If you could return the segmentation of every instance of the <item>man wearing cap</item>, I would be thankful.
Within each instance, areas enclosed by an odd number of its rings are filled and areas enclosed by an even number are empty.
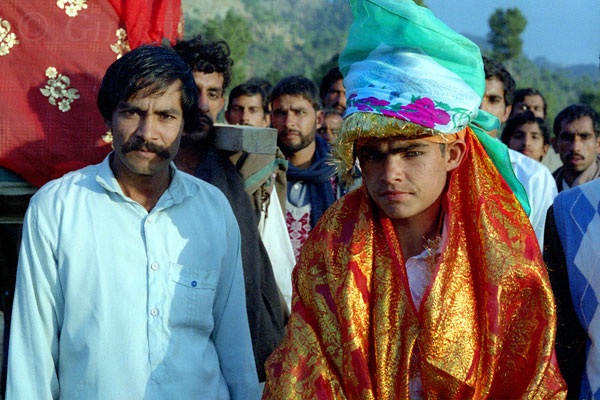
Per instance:
[[[567,392],[554,358],[555,313],[552,294],[533,230],[517,198],[526,198],[510,167],[505,146],[484,133],[495,120],[478,110],[485,83],[479,50],[473,43],[445,27],[432,13],[409,0],[392,2],[382,1],[350,1],[355,19],[346,48],[339,59],[348,96],[346,117],[335,152],[339,170],[347,176],[357,155],[363,171],[363,186],[340,199],[327,210],[305,244],[293,276],[294,290],[293,305],[284,340],[267,361],[267,383],[263,398],[376,399],[408,398],[475,399],[498,398],[563,398]]]

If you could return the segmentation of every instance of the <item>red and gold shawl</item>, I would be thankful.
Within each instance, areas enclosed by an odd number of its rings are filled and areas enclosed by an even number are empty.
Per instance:
[[[427,399],[531,399],[564,398],[567,390],[556,363],[554,351],[555,321],[554,300],[534,233],[523,210],[470,129],[465,139],[470,149],[461,165],[451,176],[443,203],[447,216],[448,237],[420,307],[416,309],[411,298],[402,252],[390,220],[378,212],[364,189],[355,190],[335,203],[324,215],[304,247],[293,277],[294,287],[293,304],[285,339],[266,362],[267,378],[263,399],[396,399],[409,397],[409,373],[413,354],[418,349],[423,390]]]

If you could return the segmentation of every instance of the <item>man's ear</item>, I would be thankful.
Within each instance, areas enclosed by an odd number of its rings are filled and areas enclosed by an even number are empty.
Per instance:
[[[453,142],[446,145],[446,150],[445,154],[446,162],[446,171],[449,172],[457,168],[461,163],[466,154],[467,146],[464,140],[458,139]]]
[[[510,115],[512,109],[512,105],[507,105],[509,106],[506,106],[505,110],[501,118],[500,117],[500,122],[504,124],[508,119]]]
[[[549,149],[550,144],[544,144],[543,147],[543,153],[542,157],[546,155]]]
[[[317,119],[317,127],[320,127],[324,122],[324,113],[322,110],[318,110],[316,113]]]
[[[557,139],[556,137],[552,137],[551,139],[550,137],[550,142],[552,146],[552,147],[557,154],[559,153],[558,150],[558,146]]]

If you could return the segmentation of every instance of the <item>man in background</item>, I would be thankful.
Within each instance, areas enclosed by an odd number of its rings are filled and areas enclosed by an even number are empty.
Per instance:
[[[233,88],[229,95],[227,110],[225,113],[225,118],[228,123],[234,125],[246,125],[258,127],[268,127],[270,124],[270,117],[268,103],[268,99],[264,91],[260,86],[247,82]]]
[[[243,162],[234,164],[230,158],[233,153],[215,149],[213,142],[215,132],[212,125],[224,104],[223,94],[230,80],[233,61],[230,57],[229,47],[225,41],[207,41],[198,36],[189,40],[178,41],[174,49],[191,68],[199,92],[198,105],[201,115],[201,128],[194,131],[185,131],[182,140],[182,144],[175,160],[177,167],[219,188],[228,199],[240,228],[247,312],[258,375],[261,382],[265,378],[263,365],[266,358],[277,344],[283,335],[285,315],[285,304],[279,292],[267,251],[263,243],[258,230],[261,206],[261,192],[257,189],[251,196],[245,190],[244,177],[240,172],[243,168]]]
[[[563,165],[553,173],[559,192],[596,179],[600,176],[600,117],[598,113],[593,107],[583,104],[573,104],[560,111],[554,120],[552,144],[555,150],[560,156]]]
[[[509,148],[519,152],[534,160],[540,162],[547,152],[550,146],[550,139],[548,129],[543,119],[536,116],[530,111],[524,111],[510,118],[507,122],[503,130],[501,139]]]
[[[319,90],[323,108],[335,108],[342,114],[346,109],[346,102],[345,89],[343,85],[343,77],[338,67],[334,67],[326,73],[322,80]]]
[[[509,156],[512,167],[516,176],[526,191],[530,207],[529,218],[536,234],[540,248],[543,248],[544,227],[547,211],[557,193],[556,185],[548,169],[539,163],[516,151],[508,149]],[[513,78],[503,65],[487,57],[483,57],[485,74],[485,93],[480,108],[497,117],[500,123],[504,124],[510,114],[515,84]],[[496,138],[498,130],[493,130],[487,133]]]
[[[324,108],[323,111],[323,118],[321,123],[317,131],[317,133],[331,145],[335,142],[341,128],[343,122],[342,113],[338,109],[334,108]]]
[[[317,129],[323,118],[317,86],[309,79],[302,76],[291,76],[283,79],[275,85],[271,94],[272,113],[271,117],[272,125],[278,132],[278,145],[288,161],[286,218],[288,230],[296,258],[298,257],[303,244],[325,210],[338,198],[346,192],[336,179],[334,166],[329,162],[330,150],[328,143],[316,134]]]
[[[524,88],[516,91],[513,98],[510,116],[511,117],[523,112],[528,111],[532,112],[537,118],[546,119],[547,106],[546,102],[541,92],[534,88]]]

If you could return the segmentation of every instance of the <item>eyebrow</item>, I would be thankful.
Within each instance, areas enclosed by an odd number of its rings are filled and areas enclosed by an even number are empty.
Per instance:
[[[143,110],[143,109],[139,107],[126,102],[121,102],[117,107],[118,110],[128,110],[143,113],[147,112],[147,110]],[[182,114],[177,109],[173,108],[167,108],[163,109],[156,109],[153,113],[158,114],[166,113],[176,115],[178,116]]]
[[[411,144],[403,146],[395,146],[388,149],[388,151],[383,151],[378,148],[367,145],[363,146],[359,151],[367,151],[380,153],[385,154],[395,154],[402,153],[425,148],[429,147],[425,144],[419,143],[414,143],[416,144]]]

